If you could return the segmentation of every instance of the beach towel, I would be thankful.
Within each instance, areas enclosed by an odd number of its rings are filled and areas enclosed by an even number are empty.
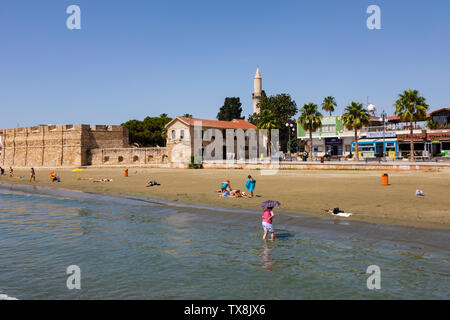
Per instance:
[[[333,215],[344,217],[349,217],[353,214],[351,213],[347,213],[341,212],[337,214],[335,214]]]
[[[340,208],[334,208],[334,210],[324,210],[329,213],[330,213],[335,216],[346,217],[346,218],[351,216],[353,214],[351,213],[347,213],[340,210],[338,209]]]

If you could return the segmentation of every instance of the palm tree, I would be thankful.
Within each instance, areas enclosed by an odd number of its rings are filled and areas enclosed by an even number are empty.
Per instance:
[[[360,160],[359,159],[358,144],[358,137],[357,133],[359,129],[361,129],[364,125],[368,125],[370,122],[370,115],[368,110],[364,109],[363,104],[355,102],[351,102],[351,105],[347,106],[344,113],[341,118],[343,123],[347,129],[351,130],[353,129],[355,133],[355,145],[356,161]]]
[[[331,117],[332,112],[334,112],[334,107],[338,106],[337,105],[337,104],[334,97],[331,96],[327,96],[329,97],[324,98],[322,105],[322,109],[325,111],[329,112]]]
[[[312,132],[316,131],[321,125],[323,116],[318,110],[318,106],[314,103],[310,103],[304,105],[302,109],[300,109],[300,116],[297,121],[300,123],[303,129],[309,131],[310,142],[309,145],[309,157],[312,161]]]
[[[187,118],[193,118],[192,114],[185,113],[182,117]]]
[[[413,122],[424,120],[426,117],[427,109],[430,107],[426,103],[424,97],[420,96],[418,90],[413,90],[409,89],[400,94],[399,95],[399,99],[395,102],[394,106],[396,107],[395,114],[403,121],[408,121],[410,124],[410,161],[414,161],[414,150],[413,127]]]
[[[276,117],[272,111],[268,109],[264,109],[260,111],[260,113],[256,116],[257,124],[257,128],[260,129],[266,129],[267,131],[268,143],[268,149],[267,147],[269,159],[271,155],[271,129],[276,129],[280,127],[278,121]]]

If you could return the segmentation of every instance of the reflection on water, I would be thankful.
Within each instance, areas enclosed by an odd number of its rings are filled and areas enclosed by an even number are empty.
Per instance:
[[[265,242],[262,256],[263,260],[263,268],[268,270],[269,271],[273,271],[272,264],[273,266],[273,262],[271,258],[271,253],[272,249],[268,247],[267,242]]]
[[[375,226],[369,227],[335,224],[315,226],[314,221],[278,214],[275,241],[263,241],[259,213],[209,210],[131,201],[113,201],[96,197],[88,198],[55,197],[0,190],[0,292],[22,299],[312,299],[374,299],[449,298],[449,277],[448,233],[440,234],[436,243],[427,243],[430,233],[410,235],[411,231],[379,229]],[[68,290],[65,286],[67,265],[79,265],[82,271],[82,290]],[[371,291],[366,288],[366,268],[373,263],[381,267],[382,290]]]

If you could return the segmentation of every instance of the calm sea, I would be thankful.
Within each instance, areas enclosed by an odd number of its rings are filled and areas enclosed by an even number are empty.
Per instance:
[[[138,199],[123,199],[78,193],[0,188],[0,293],[20,299],[417,299],[450,299],[449,231],[393,227],[329,219],[323,219],[279,213],[274,222],[278,237],[275,242],[263,241],[260,220],[261,212],[241,211],[175,205]],[[81,290],[69,290],[66,285],[67,277],[66,270],[69,265],[78,265],[81,271]],[[377,265],[381,271],[381,290],[369,290],[366,283],[370,275],[366,272],[369,265]]]

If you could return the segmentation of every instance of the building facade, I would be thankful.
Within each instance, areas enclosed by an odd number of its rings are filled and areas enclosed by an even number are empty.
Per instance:
[[[366,158],[381,157],[384,155],[388,158],[408,157],[410,152],[410,144],[411,140],[410,127],[410,123],[402,122],[397,116],[387,117],[384,123],[380,117],[372,116],[370,124],[358,131],[358,152],[360,158]],[[450,127],[448,123],[450,108],[443,108],[427,114],[427,119],[433,119],[434,126],[430,128],[428,122],[423,121],[413,124],[413,135],[415,156],[431,157],[432,156],[450,156]],[[321,157],[327,155],[347,157],[356,152],[356,148],[354,135],[354,131],[346,129],[341,120],[341,116],[332,116],[322,118],[322,125],[317,131],[312,134],[313,140],[312,144],[314,157]],[[298,123],[298,139],[304,141],[308,147],[309,141],[309,132],[305,132],[302,127]]]
[[[194,140],[197,134],[202,134],[197,137],[201,139],[201,149],[198,154],[202,154],[202,159],[205,159],[204,155],[208,150],[209,146],[217,139],[221,139],[220,143],[222,150],[217,150],[221,155],[212,154],[215,158],[219,157],[222,160],[232,159],[239,160],[248,159],[251,152],[257,150],[257,145],[253,146],[249,145],[248,130],[251,129],[256,133],[256,126],[242,119],[237,119],[230,121],[224,121],[188,118],[184,117],[176,117],[166,125],[167,133],[167,153],[171,163],[176,164],[189,163],[195,154],[194,150],[195,146]],[[233,144],[232,152],[226,149],[227,133],[232,132],[235,134],[237,130],[242,130],[244,137],[244,142],[240,148],[235,135],[231,137]],[[195,126],[201,126],[201,129],[195,131]],[[231,131],[226,130],[231,128]]]

